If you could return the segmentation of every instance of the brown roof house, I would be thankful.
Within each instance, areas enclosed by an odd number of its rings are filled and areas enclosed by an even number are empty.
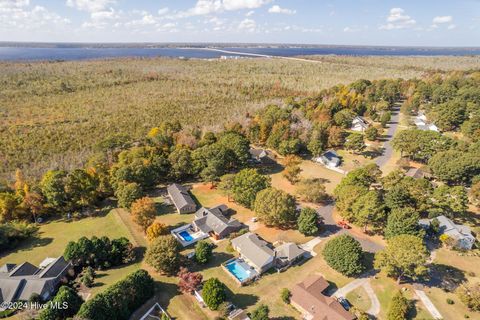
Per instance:
[[[23,301],[28,301],[33,294],[38,294],[45,300],[49,299],[68,271],[72,267],[71,263],[66,261],[62,256],[55,258],[47,258],[37,267],[27,262],[18,265],[12,264],[6,264],[0,267],[0,303],[6,302]]]
[[[324,291],[329,287],[329,283],[322,277],[318,275],[311,275],[301,282],[295,285],[291,291],[291,305],[301,312],[303,316],[303,319],[310,320],[353,320],[357,318],[354,315],[344,309],[340,303],[336,300],[323,294]]]
[[[176,208],[178,213],[182,214],[185,213],[192,213],[196,211],[197,207],[195,202],[185,187],[179,184],[174,183],[168,186],[167,189],[168,194],[173,204]]]

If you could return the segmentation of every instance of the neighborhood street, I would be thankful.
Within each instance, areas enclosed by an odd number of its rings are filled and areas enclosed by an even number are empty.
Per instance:
[[[391,120],[388,125],[388,129],[386,135],[386,140],[383,145],[383,151],[382,155],[378,157],[375,162],[381,169],[389,161],[393,154],[393,148],[391,144],[391,140],[392,140],[395,134],[399,124],[400,114],[400,109],[397,105],[392,111],[392,115]]]

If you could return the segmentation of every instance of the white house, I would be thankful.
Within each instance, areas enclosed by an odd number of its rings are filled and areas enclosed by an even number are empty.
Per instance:
[[[458,225],[456,224],[448,218],[443,215],[435,218],[439,223],[439,233],[447,235],[455,241],[454,247],[465,250],[470,250],[473,246],[475,242],[475,237],[473,236],[469,227],[464,225]],[[419,221],[420,225],[424,227],[429,227],[433,219],[423,219]]]
[[[428,121],[424,113],[423,112],[419,112],[414,118],[414,123],[417,127],[418,129],[426,131],[432,131],[439,132],[439,131],[438,127],[434,124]]]
[[[324,164],[325,166],[334,168],[339,166],[341,162],[341,158],[338,155],[334,150],[328,150],[319,157],[314,159],[317,162]]]
[[[357,116],[352,120],[352,124],[350,130],[354,131],[363,132],[369,127],[369,125],[367,121],[363,118],[359,116]]]

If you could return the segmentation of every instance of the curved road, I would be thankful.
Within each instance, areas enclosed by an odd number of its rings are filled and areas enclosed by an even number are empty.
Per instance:
[[[322,217],[324,224],[324,236],[335,233],[348,233],[360,242],[364,250],[370,252],[374,253],[384,248],[379,244],[370,240],[366,237],[359,237],[345,229],[339,227],[334,220],[332,216],[335,204],[332,200],[332,202],[322,207],[317,210],[318,214]],[[400,115],[400,109],[397,104],[392,110],[392,117],[390,121],[383,146],[383,153],[374,161],[381,169],[390,160],[393,154],[393,147],[391,146],[391,142],[398,128]]]

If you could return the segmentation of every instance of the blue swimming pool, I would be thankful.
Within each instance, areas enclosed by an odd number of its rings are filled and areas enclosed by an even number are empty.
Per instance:
[[[193,241],[193,238],[188,231],[185,230],[178,233],[183,240],[187,242],[189,242]]]
[[[225,265],[225,266],[230,273],[236,277],[239,281],[243,283],[247,279],[251,278],[252,272],[254,270],[250,270],[249,266],[244,262],[239,261],[237,260],[233,260]]]

